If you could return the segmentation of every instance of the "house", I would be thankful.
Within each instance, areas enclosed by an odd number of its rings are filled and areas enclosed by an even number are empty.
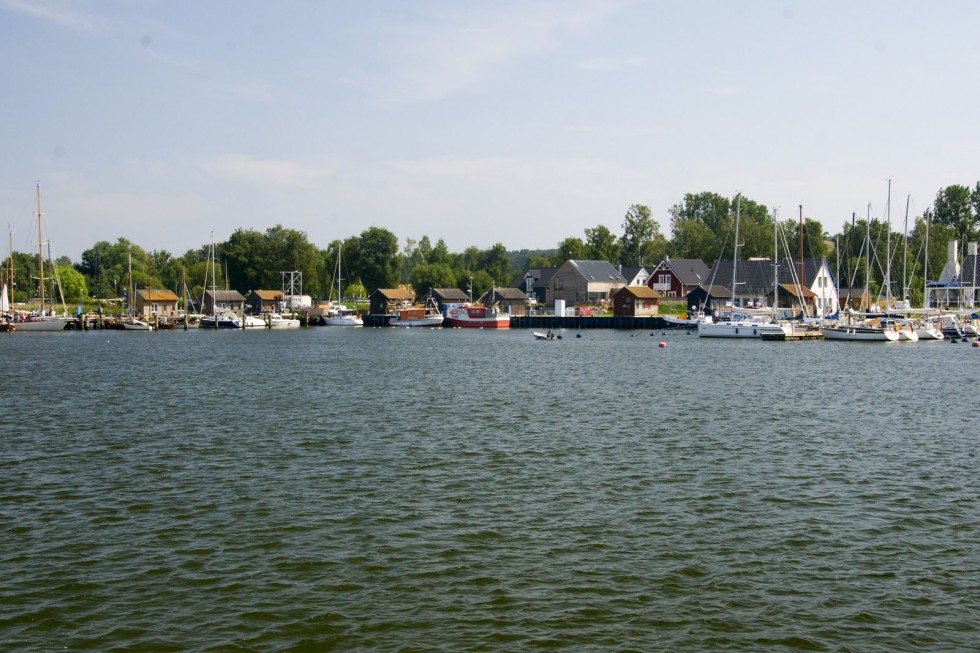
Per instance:
[[[684,298],[693,290],[703,285],[710,284],[709,278],[710,271],[706,264],[700,259],[671,259],[667,257],[656,266],[649,274],[648,286],[652,289],[657,291],[665,298]]]
[[[628,286],[642,286],[647,284],[649,277],[649,272],[643,267],[624,267],[620,265],[618,269],[619,273],[624,277]]]
[[[614,316],[639,317],[651,317],[659,315],[659,305],[661,297],[660,293],[643,284],[638,286],[626,286],[617,291],[613,298]]]
[[[428,294],[434,301],[443,315],[446,315],[449,310],[454,310],[460,306],[471,302],[470,296],[465,292],[457,288],[431,288]]]
[[[513,287],[523,288],[526,294],[537,303],[545,303],[547,300],[549,283],[559,267],[543,267],[541,268],[529,268],[522,274],[514,280]]]
[[[280,310],[280,303],[283,302],[284,297],[282,292],[277,290],[254,290],[246,297],[245,302],[247,312],[252,315],[261,315],[267,312],[276,312]]]
[[[238,291],[232,290],[205,290],[202,310],[207,316],[222,311],[230,311],[238,314],[242,314],[244,306],[244,298]]]
[[[371,315],[393,315],[397,309],[407,305],[411,305],[415,298],[414,293],[407,288],[384,289],[378,289],[371,294],[369,298]]]
[[[735,302],[740,307],[775,306],[795,312],[802,311],[805,303],[809,314],[820,316],[833,314],[838,310],[839,302],[836,285],[826,260],[804,259],[802,269],[798,260],[781,258],[775,265],[771,258],[753,258],[739,263],[737,272]],[[728,297],[731,298],[732,261],[720,261],[707,273],[712,285],[719,285],[728,289]],[[774,283],[778,280],[779,288],[777,297],[774,292]]]
[[[607,304],[618,289],[627,285],[625,278],[607,261],[583,260],[568,260],[552,275],[547,288],[546,303],[551,304],[558,300],[562,300],[569,304],[577,306]]]
[[[954,240],[948,242],[947,261],[938,280],[927,284],[926,307],[957,308],[976,308],[978,300],[978,282],[980,282],[980,260],[978,260],[978,245],[975,241],[967,244],[967,254],[961,262],[959,258],[959,242]]]
[[[154,316],[165,317],[172,317],[178,315],[177,307],[179,299],[176,294],[169,290],[145,289],[139,289],[135,291],[134,305],[137,315],[144,319],[148,319]]]
[[[498,305],[500,310],[514,316],[526,315],[528,307],[528,298],[524,291],[518,288],[495,288],[483,295],[479,301],[485,306]]]

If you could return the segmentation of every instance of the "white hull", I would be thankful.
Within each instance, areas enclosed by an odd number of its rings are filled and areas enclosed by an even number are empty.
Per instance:
[[[13,323],[16,331],[48,332],[53,331],[61,331],[65,329],[67,323],[67,319],[58,317],[46,317],[42,318],[36,318],[29,321]]]
[[[363,326],[363,319],[357,316],[349,315],[341,315],[339,316],[332,316],[325,318],[325,324],[328,326],[341,326],[358,327]]]
[[[941,340],[945,338],[941,330],[932,326],[921,326],[915,329],[915,332],[919,340]]]
[[[767,323],[748,321],[737,321],[705,322],[698,322],[698,337],[733,338],[757,338],[765,334],[788,334],[792,331],[791,327],[773,323]]]
[[[894,342],[899,340],[899,331],[868,327],[840,326],[823,328],[821,330],[826,340],[858,341],[875,342]]]
[[[301,326],[300,320],[293,318],[286,318],[279,315],[270,315],[268,318],[268,326],[271,328],[296,328]]]
[[[389,326],[414,327],[442,327],[445,318],[441,315],[431,315],[423,318],[411,319],[401,319],[397,317],[393,317],[389,319]]]
[[[122,325],[124,330],[139,331],[152,331],[153,327],[149,324],[143,321],[139,320],[134,320],[130,322],[123,322]]]

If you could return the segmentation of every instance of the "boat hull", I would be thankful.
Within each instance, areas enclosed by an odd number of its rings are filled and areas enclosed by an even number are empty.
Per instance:
[[[894,342],[899,340],[899,332],[892,330],[887,330],[878,328],[864,327],[854,327],[841,326],[837,327],[829,327],[821,329],[825,340],[855,341],[874,342]]]
[[[67,323],[66,318],[45,318],[37,319],[21,322],[13,322],[16,331],[27,332],[49,332],[65,330]]]
[[[396,317],[389,318],[389,326],[402,327],[441,327],[444,323],[444,318],[441,314],[422,318],[401,319]]]
[[[698,322],[698,337],[731,338],[757,338],[767,335],[787,335],[787,329],[781,325],[773,323],[764,323],[747,321],[743,322],[739,321],[731,322]]]

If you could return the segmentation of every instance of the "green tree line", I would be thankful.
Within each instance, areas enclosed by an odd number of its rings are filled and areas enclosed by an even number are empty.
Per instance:
[[[336,288],[337,254],[341,254],[344,295],[364,296],[377,289],[409,284],[420,294],[431,288],[458,288],[478,296],[495,286],[509,286],[526,267],[557,267],[569,259],[605,260],[625,267],[653,266],[665,258],[699,258],[709,265],[732,256],[736,208],[739,215],[739,258],[773,256],[774,246],[782,243],[778,256],[798,257],[801,242],[804,258],[827,259],[841,286],[863,287],[867,283],[875,293],[881,292],[887,276],[891,282],[887,291],[894,296],[920,302],[928,263],[929,278],[935,278],[945,262],[947,240],[957,239],[962,243],[980,239],[980,184],[972,186],[952,185],[939,190],[933,204],[907,226],[886,223],[882,216],[850,216],[835,235],[826,234],[820,221],[804,216],[781,218],[766,206],[746,196],[726,197],[713,192],[690,193],[666,211],[665,222],[670,225],[671,238],[665,237],[647,205],[629,205],[619,224],[618,234],[603,223],[586,229],[581,236],[566,236],[551,250],[508,252],[500,242],[487,249],[470,247],[461,252],[451,252],[444,241],[424,235],[401,246],[394,232],[374,226],[354,236],[332,242],[322,249],[309,241],[305,232],[277,225],[263,232],[238,228],[226,241],[215,243],[216,286],[241,291],[282,288],[282,272],[302,272],[304,294],[329,297]],[[66,302],[78,302],[88,298],[126,297],[131,282],[133,288],[167,288],[196,299],[204,290],[210,245],[206,244],[177,256],[163,250],[148,250],[121,237],[115,242],[101,241],[84,251],[77,264],[63,257],[54,263]],[[38,295],[38,254],[13,253],[13,301],[28,301]],[[45,297],[59,297],[49,263]],[[866,243],[870,235],[872,257],[868,268]],[[928,231],[928,262],[925,243]]]

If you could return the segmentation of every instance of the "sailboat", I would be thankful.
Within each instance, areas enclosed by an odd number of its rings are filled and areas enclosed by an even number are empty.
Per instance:
[[[770,334],[775,335],[780,334],[785,335],[792,329],[787,325],[782,325],[771,318],[767,320],[763,315],[755,315],[737,319],[735,302],[737,283],[737,258],[740,216],[740,202],[741,196],[739,193],[736,203],[735,240],[733,258],[732,281],[732,302],[730,319],[714,322],[710,316],[705,316],[698,321],[698,337],[739,338],[755,338]]]
[[[359,316],[355,310],[349,309],[341,303],[343,298],[342,291],[342,247],[338,243],[337,254],[337,259],[335,269],[335,274],[338,296],[338,303],[329,314],[325,317],[324,321],[327,326],[363,326],[363,319]]]
[[[218,309],[217,304],[216,267],[214,238],[212,233],[208,261],[205,274],[205,293],[207,292],[208,282],[208,275],[210,271],[210,287],[212,295],[212,300],[209,314],[202,315],[199,322],[199,328],[216,329],[237,329],[242,328],[242,321],[235,313],[226,309]],[[202,295],[201,306],[205,305],[205,295]]]
[[[42,217],[40,187],[37,183],[37,209],[39,244],[39,289],[40,307],[37,313],[21,317],[16,323],[16,331],[61,331],[65,329],[68,321],[66,317],[53,315],[53,309],[50,314],[46,311],[44,289],[45,282],[44,271],[44,245],[42,227]]]
[[[121,322],[123,329],[133,331],[152,331],[153,327],[145,321],[137,318],[134,303],[135,299],[132,275],[132,271],[131,250],[128,257],[129,298],[128,296],[127,316]]]
[[[864,319],[854,321],[849,310],[846,323],[840,323],[830,326],[820,327],[825,340],[894,342],[900,339],[899,331],[893,328],[887,329],[883,327],[880,318],[865,314]],[[870,203],[868,209],[865,245],[865,283],[864,296],[869,297],[871,267],[870,262]]]

